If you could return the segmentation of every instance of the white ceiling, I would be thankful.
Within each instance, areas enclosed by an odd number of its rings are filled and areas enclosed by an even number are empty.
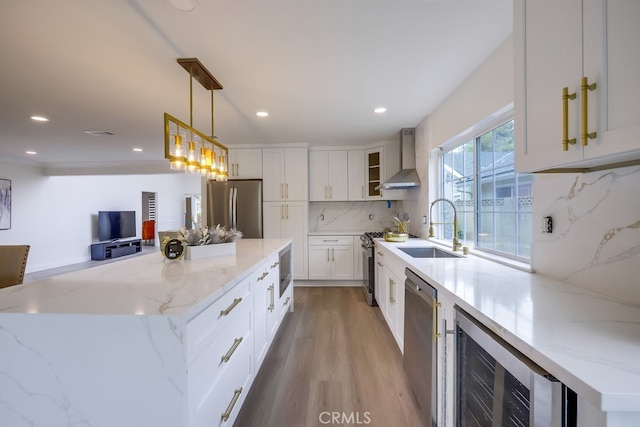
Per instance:
[[[215,92],[215,136],[225,145],[300,143],[312,145],[357,145],[396,138],[401,127],[414,127],[512,32],[512,0],[200,0],[195,12],[180,12],[164,0],[3,0],[0,9],[0,159],[12,162],[34,162],[50,167],[129,165],[134,167],[156,165],[165,170],[163,143],[163,112],[167,112],[189,124],[189,75],[175,59],[196,56],[225,88]],[[193,126],[207,134],[211,132],[210,92],[194,81]],[[49,123],[34,123],[28,118],[36,113],[51,118]],[[115,136],[89,136],[84,130],[114,131]],[[269,112],[269,118],[259,118],[254,114],[261,109]],[[374,107],[386,106],[386,114],[373,114]],[[38,155],[26,155],[27,150],[37,151]],[[133,147],[143,148],[143,152],[132,152]]]

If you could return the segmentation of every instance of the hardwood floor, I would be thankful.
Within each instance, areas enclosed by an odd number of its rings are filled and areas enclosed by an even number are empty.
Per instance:
[[[294,292],[295,312],[287,314],[234,425],[238,427],[263,426],[284,427],[313,426],[328,426],[418,427],[427,424],[422,418],[403,371],[401,353],[378,307],[367,306],[360,287],[296,287]]]

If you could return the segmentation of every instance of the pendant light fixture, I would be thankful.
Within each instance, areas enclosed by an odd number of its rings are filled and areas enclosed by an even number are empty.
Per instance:
[[[164,135],[165,157],[170,163],[170,169],[200,174],[219,181],[227,180],[227,168],[228,148],[214,139],[214,90],[222,89],[222,86],[196,58],[180,58],[176,61],[190,74],[190,121],[188,125],[167,113],[164,114]],[[193,128],[193,79],[200,83],[203,87],[211,92],[211,137]]]

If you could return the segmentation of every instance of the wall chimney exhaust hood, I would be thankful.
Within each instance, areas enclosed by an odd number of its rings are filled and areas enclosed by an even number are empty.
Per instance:
[[[387,190],[404,189],[414,188],[420,186],[420,180],[417,172],[415,168],[415,128],[403,128],[400,132],[400,144],[401,170],[383,183],[380,188]]]

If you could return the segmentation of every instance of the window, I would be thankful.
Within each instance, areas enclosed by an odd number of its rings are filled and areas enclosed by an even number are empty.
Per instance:
[[[442,154],[440,172],[440,196],[451,200],[456,208],[458,219],[458,237],[464,245],[522,260],[529,260],[532,232],[532,189],[533,176],[526,174],[517,174],[514,170],[514,162],[513,119],[473,138]],[[453,210],[445,203],[439,203],[438,209],[440,226],[440,238],[450,240],[453,236]]]

